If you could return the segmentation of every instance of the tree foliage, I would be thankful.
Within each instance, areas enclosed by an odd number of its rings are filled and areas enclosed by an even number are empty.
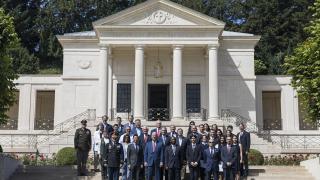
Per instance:
[[[11,105],[15,102],[15,86],[13,81],[17,76],[15,72],[12,67],[12,59],[8,54],[8,50],[13,47],[18,43],[18,38],[16,33],[14,29],[13,18],[5,14],[4,10],[0,8],[0,45],[0,124],[6,122],[7,117],[6,113]]]
[[[177,3],[226,22],[226,30],[236,31],[256,34],[261,35],[261,39],[256,48],[255,55],[255,59],[260,59],[266,66],[268,70],[263,73],[274,74],[282,74],[284,58],[286,55],[290,55],[298,43],[303,41],[306,37],[303,29],[311,19],[311,14],[308,10],[308,6],[312,5],[315,0],[293,0],[289,1],[277,0],[270,0],[266,1],[256,0],[243,0],[239,1],[233,0],[171,0]],[[62,68],[62,49],[55,36],[67,33],[92,30],[92,22],[96,20],[110,15],[147,0],[89,0],[85,1],[71,0],[3,0],[0,5],[15,18],[15,24],[16,30],[21,40],[23,47],[26,47],[31,54],[40,59],[40,64],[41,68]]]
[[[304,110],[306,113],[306,120],[315,122],[315,121],[320,119],[320,0],[316,0],[312,8],[314,20],[310,22],[309,26],[305,28],[306,33],[308,34],[308,38],[303,42],[297,46],[294,50],[293,54],[285,58],[285,67],[288,68],[287,73],[293,76],[292,84],[297,90],[299,97],[300,102],[305,109]]]

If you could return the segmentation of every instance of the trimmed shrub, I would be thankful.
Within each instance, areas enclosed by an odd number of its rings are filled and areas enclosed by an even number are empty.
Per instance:
[[[249,165],[263,165],[264,163],[264,158],[261,152],[255,149],[250,149],[250,151],[248,157],[248,161]]]
[[[58,152],[56,157],[57,165],[61,166],[68,165],[75,165],[76,163],[76,152],[74,148],[70,147],[67,147],[60,149]]]
[[[3,153],[3,150],[1,144],[0,147],[0,153]]]

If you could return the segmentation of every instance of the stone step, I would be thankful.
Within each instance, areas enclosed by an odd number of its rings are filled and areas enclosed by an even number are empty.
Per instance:
[[[315,178],[311,177],[302,177],[304,178],[299,177],[295,178],[293,177],[289,177],[283,176],[285,177],[280,177],[264,176],[265,177],[258,176],[260,177],[254,176],[249,176],[245,179],[248,180],[302,180],[300,179],[307,180],[316,180]]]

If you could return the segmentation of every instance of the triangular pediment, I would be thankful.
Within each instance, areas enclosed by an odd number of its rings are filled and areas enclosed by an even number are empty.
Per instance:
[[[217,19],[208,16],[188,8],[170,1],[168,0],[148,0],[148,1],[132,7],[120,12],[94,22],[93,25],[96,26],[124,26],[128,25],[137,26],[143,25],[145,26],[150,25],[155,26],[159,25],[164,26],[173,26],[177,25],[190,26],[219,26],[224,27],[225,23]]]

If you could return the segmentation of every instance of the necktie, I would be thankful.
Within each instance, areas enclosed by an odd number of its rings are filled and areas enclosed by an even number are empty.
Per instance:
[[[212,155],[212,149],[210,147],[210,155]]]
[[[195,145],[193,143],[192,148],[193,151],[195,149]]]
[[[229,154],[231,149],[230,145],[229,144],[227,147],[228,151]]]
[[[159,129],[157,129],[157,135],[159,138],[160,133]]]
[[[153,142],[153,152],[155,152],[156,146],[155,142]]]
[[[145,136],[144,134],[144,142],[146,142],[147,138],[146,134]]]
[[[175,155],[175,152],[176,150],[174,145],[172,145],[173,154]]]

